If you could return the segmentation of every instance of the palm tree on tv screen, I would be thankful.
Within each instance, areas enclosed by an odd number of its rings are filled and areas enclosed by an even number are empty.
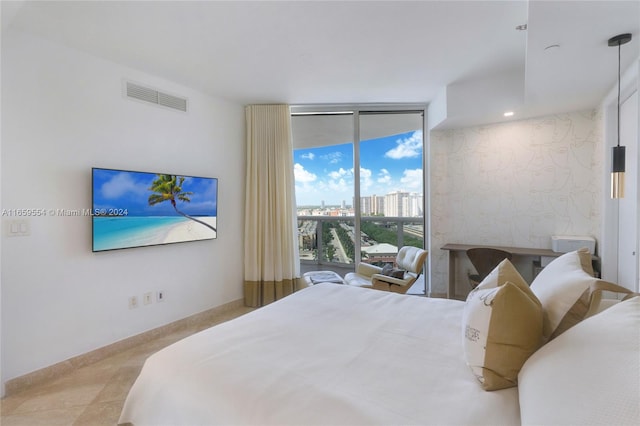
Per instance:
[[[153,182],[149,190],[155,192],[149,196],[148,201],[149,205],[154,205],[169,200],[177,213],[189,219],[199,223],[207,227],[216,232],[216,228],[202,221],[188,215],[182,212],[177,208],[176,199],[185,202],[189,202],[191,201],[189,197],[194,193],[192,192],[182,190],[182,185],[186,177],[164,174],[158,174],[156,179]]]

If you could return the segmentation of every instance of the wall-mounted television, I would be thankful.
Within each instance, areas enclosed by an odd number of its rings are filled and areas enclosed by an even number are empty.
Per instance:
[[[218,180],[213,178],[99,168],[92,168],[92,252],[202,240],[215,239],[217,235],[217,206]]]

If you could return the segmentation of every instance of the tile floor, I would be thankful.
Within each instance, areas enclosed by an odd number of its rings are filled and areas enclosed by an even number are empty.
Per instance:
[[[150,355],[168,345],[201,330],[250,312],[252,308],[240,307],[214,317],[209,323],[195,325],[155,339],[92,364],[78,369],[67,375],[2,399],[0,407],[0,424],[4,426],[23,425],[27,426],[80,425],[84,426],[103,425],[116,425],[125,399],[131,386],[137,377],[146,358]]]

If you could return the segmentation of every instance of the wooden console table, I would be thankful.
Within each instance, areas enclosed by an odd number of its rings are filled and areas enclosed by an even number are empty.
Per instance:
[[[524,248],[518,247],[491,246],[485,245],[450,244],[449,244],[447,244],[440,249],[449,251],[449,280],[447,292],[447,298],[455,298],[456,272],[456,262],[461,252],[466,255],[466,250],[472,248],[480,247],[489,248],[495,248],[510,252],[514,256],[524,256],[539,257],[543,256],[548,257],[558,257],[565,253],[555,252],[549,249]],[[593,259],[597,259],[595,255]]]

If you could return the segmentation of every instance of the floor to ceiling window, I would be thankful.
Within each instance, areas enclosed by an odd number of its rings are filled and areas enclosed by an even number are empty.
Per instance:
[[[331,269],[343,272],[354,269],[357,262],[364,262],[380,265],[394,261],[399,246],[408,245],[424,247],[424,213],[425,209],[424,174],[423,108],[366,109],[360,108],[329,108],[294,107],[292,117],[294,152],[294,165],[301,265],[302,270]],[[425,294],[426,283],[422,279],[410,292]]]

